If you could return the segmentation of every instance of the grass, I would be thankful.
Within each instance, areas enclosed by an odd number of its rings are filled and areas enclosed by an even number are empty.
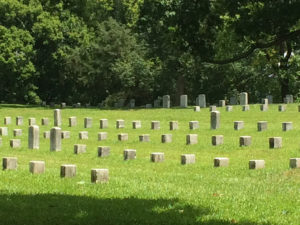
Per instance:
[[[286,112],[278,112],[277,105],[270,105],[268,112],[261,112],[258,105],[250,105],[250,111],[242,112],[240,106],[234,106],[233,112],[226,112],[224,107],[218,109],[221,113],[221,127],[217,130],[210,130],[210,114],[208,109],[201,109],[201,112],[195,112],[191,109],[151,109],[121,110],[77,109],[62,109],[63,122],[62,129],[71,131],[71,138],[62,140],[62,152],[50,152],[49,139],[44,139],[42,134],[53,126],[53,109],[15,105],[0,105],[0,126],[3,126],[3,117],[12,116],[12,124],[8,125],[9,136],[3,136],[0,151],[0,157],[13,156],[18,158],[18,171],[0,171],[0,224],[24,224],[28,225],[43,224],[136,224],[140,225],[153,224],[182,224],[227,225],[231,224],[248,225],[281,225],[300,225],[300,169],[289,169],[289,158],[300,157],[300,115],[296,104],[288,104]],[[27,145],[28,121],[29,117],[35,117],[40,128],[40,150],[28,150]],[[91,184],[89,171],[93,168],[109,168],[110,180],[108,184]],[[38,175],[30,175],[28,163],[32,160],[44,160],[46,164],[46,173]],[[60,166],[65,163],[77,165],[77,175],[73,178],[60,178]],[[109,119],[108,140],[97,141],[97,133],[103,131],[99,127],[99,121],[102,117]],[[9,140],[13,138],[13,131],[16,127],[24,130],[21,137],[22,147],[18,149],[9,148]],[[260,170],[248,170],[248,162],[252,159],[265,159],[267,168]],[[280,135],[283,139],[283,148],[270,150],[267,138]],[[196,163],[191,165],[180,165],[180,154],[191,153],[196,155]],[[213,168],[214,157],[230,157],[230,163],[228,168]],[[150,152],[165,152],[165,159],[164,163],[150,163]],[[137,160],[123,161],[123,149],[137,149]],[[97,158],[97,146],[111,146],[110,156],[106,158]],[[239,147],[239,137],[243,135],[252,135],[252,145],[247,147]],[[224,134],[224,144],[219,146],[211,146],[211,135]],[[199,144],[187,146],[185,140],[186,134],[197,133]],[[73,154],[73,144],[87,144],[87,153],[79,155]],[[293,121],[293,130],[284,133],[281,128],[281,122]],[[268,121],[268,131],[257,132],[257,121]],[[244,120],[245,128],[236,132],[232,127],[235,120]],[[161,143],[161,134],[173,134],[173,143]],[[93,128],[83,128],[84,117],[93,117]],[[190,120],[199,120],[200,129],[191,131],[188,125]],[[150,134],[150,143],[140,143],[138,139],[139,134]],[[71,115],[77,117],[77,127],[68,128],[68,119]],[[117,141],[117,133],[129,133],[129,140],[124,142]],[[160,130],[150,130],[151,120],[161,121]],[[115,129],[116,119],[125,119],[125,129]],[[169,131],[169,121],[179,121],[179,130]],[[85,130],[89,132],[89,140],[79,140],[78,133]],[[17,127],[15,123],[15,117],[20,115],[24,116],[24,125]],[[132,129],[132,120],[142,120],[142,129]],[[50,119],[50,126],[41,126],[41,120],[44,116]]]

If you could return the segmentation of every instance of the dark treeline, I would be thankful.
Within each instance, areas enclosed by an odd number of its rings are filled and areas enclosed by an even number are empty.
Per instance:
[[[119,99],[136,99],[136,104],[146,104],[165,94],[171,95],[174,103],[178,102],[180,94],[188,94],[191,104],[198,94],[205,93],[210,102],[230,97],[242,91],[247,91],[252,102],[258,101],[269,94],[273,95],[275,100],[280,101],[287,94],[300,95],[300,0],[242,0],[238,1],[218,0],[46,0],[0,0],[0,101],[11,103],[25,103],[36,104],[42,101],[53,102],[66,102],[70,104],[76,102],[89,103],[96,105],[101,102],[109,106]]]

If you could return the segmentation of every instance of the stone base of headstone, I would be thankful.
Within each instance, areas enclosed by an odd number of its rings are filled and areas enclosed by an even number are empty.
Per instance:
[[[169,125],[170,130],[178,130],[178,121],[171,121],[170,120]]]
[[[194,164],[196,159],[195,154],[182,154],[181,157],[181,163],[182,165],[189,164]]]
[[[73,127],[77,125],[77,118],[73,116],[74,117],[69,117],[69,127]]]
[[[84,119],[84,128],[91,128],[92,126],[92,118],[88,117],[87,117],[85,118]]]
[[[210,112],[218,110],[216,109],[218,108],[214,105],[213,105],[209,107],[210,111]]]
[[[250,106],[248,105],[243,105],[242,107],[242,111],[249,111],[250,110]]]
[[[219,100],[219,107],[225,107],[226,105],[226,101],[224,100]]]
[[[239,139],[240,146],[250,146],[251,144],[251,136],[240,136],[240,141]]]
[[[41,120],[41,124],[44,126],[48,126],[49,124],[49,118],[42,118]]]
[[[50,139],[50,131],[46,131],[43,133],[43,137],[46,139]]]
[[[62,131],[61,134],[62,139],[69,139],[70,137],[70,131]]]
[[[186,144],[189,145],[197,144],[198,142],[198,135],[196,134],[190,134],[186,135]]]
[[[99,132],[98,135],[98,141],[106,140],[107,138],[107,132]]]
[[[142,142],[150,142],[150,135],[148,134],[143,134],[139,136],[139,141]]]
[[[110,147],[108,146],[98,146],[98,157],[106,157],[110,155]]]
[[[21,146],[21,140],[19,139],[11,139],[10,142],[10,147],[13,148],[20,148]]]
[[[200,112],[201,110],[200,106],[194,106],[194,111],[196,112]]]
[[[141,121],[132,121],[133,130],[134,129],[138,129],[142,127],[141,125]]]
[[[267,121],[258,121],[257,126],[257,130],[259,131],[263,131],[267,130]]]
[[[29,126],[36,125],[36,118],[29,118],[28,121]]]
[[[94,183],[105,183],[109,181],[109,170],[107,169],[92,169],[91,172],[91,182]]]
[[[4,157],[3,159],[2,157],[2,162],[3,170],[16,170],[18,165],[17,160],[17,158],[15,157]]]
[[[215,135],[213,136],[212,137],[212,145],[216,146],[219,145],[223,144],[224,142],[224,136],[222,135]]]
[[[14,137],[18,136],[22,136],[22,129],[14,129],[13,132]]]
[[[161,142],[164,143],[171,143],[172,141],[172,134],[163,134],[161,137]]]
[[[249,163],[249,169],[261,169],[265,168],[265,161],[263,160],[250,160]]]
[[[160,121],[152,121],[151,124],[151,129],[156,130],[160,129]]]
[[[4,125],[8,125],[11,124],[11,117],[5,117],[4,120]]]
[[[67,165],[63,165],[61,166],[60,175],[63,178],[68,178],[76,176],[76,165],[66,164]]]
[[[82,131],[80,132],[79,133],[79,139],[88,139],[88,131]]]
[[[103,129],[108,128],[108,119],[101,119],[100,122],[100,129]]]
[[[278,110],[279,112],[283,112],[286,111],[286,105],[278,105]]]
[[[75,144],[74,147],[74,154],[79,154],[86,153],[86,145],[82,144]]]
[[[300,158],[290,158],[290,168],[300,168]]]
[[[263,111],[267,111],[268,109],[268,105],[267,104],[264,104],[260,105],[260,110]]]
[[[0,136],[8,136],[8,128],[6,127],[0,127]]]
[[[240,130],[244,128],[244,121],[234,121],[234,130]]]
[[[121,141],[127,141],[128,139],[128,134],[126,133],[122,133],[118,134],[118,140]]]
[[[282,125],[282,131],[288,131],[293,129],[293,123],[291,122],[283,122]]]
[[[19,126],[23,125],[23,117],[21,116],[17,116],[16,119],[16,125]]]
[[[30,161],[29,164],[29,171],[33,174],[41,174],[45,172],[45,162],[43,161]]]
[[[132,149],[125,149],[123,155],[124,153],[124,160],[131,160],[136,159],[136,150]]]
[[[282,137],[273,137],[269,138],[269,148],[273,149],[274,148],[281,148],[282,146]]]
[[[164,153],[157,152],[155,153],[151,153],[150,158],[152,163],[153,162],[163,162],[164,160]]]
[[[233,111],[233,106],[229,105],[231,106],[226,106],[226,111],[229,112]]]
[[[118,129],[125,128],[125,121],[123,120],[117,120],[116,123],[116,128]]]
[[[215,158],[214,159],[214,167],[227,167],[229,164],[229,158],[219,157]]]
[[[190,130],[194,130],[199,129],[199,121],[189,121],[189,128]]]

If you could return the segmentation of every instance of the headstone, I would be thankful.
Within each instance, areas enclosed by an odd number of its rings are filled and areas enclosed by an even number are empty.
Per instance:
[[[261,169],[265,168],[265,161],[263,160],[250,160],[249,163],[249,169]]]
[[[169,124],[170,130],[178,130],[178,121],[170,121]]]
[[[120,119],[116,121],[116,128],[118,129],[125,128],[125,121]]]
[[[18,165],[17,160],[17,158],[15,157],[4,157],[3,159],[2,157],[2,162],[3,170],[16,170]]]
[[[293,129],[293,123],[291,122],[283,122],[282,125],[282,131],[288,131]]]
[[[294,102],[293,99],[293,95],[286,95],[287,103],[288,104],[289,103],[293,103]]]
[[[153,162],[163,162],[164,160],[164,153],[158,152],[154,152],[156,153],[151,153],[150,158],[152,163]]]
[[[180,107],[185,108],[189,107],[188,106],[188,96],[186,95],[181,95],[180,98]]]
[[[164,95],[163,98],[163,108],[170,108],[170,96],[168,95]]]
[[[267,111],[268,109],[268,105],[267,104],[264,104],[260,105],[260,110],[263,111]]]
[[[195,162],[195,154],[182,154],[181,157],[181,164],[183,165],[190,164],[194,164]]]
[[[225,107],[226,105],[226,101],[224,100],[219,100],[219,107]]]
[[[50,151],[61,151],[61,128],[57,127],[53,127],[50,131]]]
[[[229,105],[227,106],[226,107],[226,111],[229,112],[233,111],[233,106]]]
[[[74,147],[74,154],[79,154],[86,153],[86,145],[84,144],[75,144]]]
[[[189,145],[197,144],[198,142],[198,135],[196,134],[190,134],[186,135],[186,144]]]
[[[132,149],[125,149],[123,155],[124,153],[124,160],[131,160],[136,159],[136,150]]]
[[[217,111],[217,107],[214,105],[213,105],[208,108],[210,108],[210,112],[215,111]]]
[[[44,126],[48,126],[49,124],[49,118],[42,118],[41,120],[41,124]]]
[[[189,121],[189,126],[190,130],[200,129],[199,128],[199,121]]]
[[[237,105],[237,100],[236,96],[232,96],[231,98],[230,96],[229,103],[231,105]]]
[[[88,131],[82,131],[80,132],[79,133],[79,139],[83,140],[84,138],[85,140],[88,139]]]
[[[76,176],[76,165],[66,164],[65,165],[61,165],[60,177],[61,176],[63,178],[70,178]]]
[[[66,103],[64,102],[61,103],[61,108],[64,109],[62,108],[66,108]]]
[[[278,105],[278,111],[280,112],[282,112],[286,111],[286,105],[280,104],[282,105]]]
[[[103,129],[108,128],[108,119],[100,119],[100,129]]]
[[[250,146],[251,144],[251,136],[240,136],[240,140],[239,143],[240,141],[240,146]]]
[[[129,106],[131,108],[135,108],[135,99],[130,99]]]
[[[3,136],[8,136],[8,128],[6,127],[0,127],[0,135]]]
[[[267,121],[258,121],[257,126],[258,131],[263,131],[267,130]]]
[[[58,127],[62,125],[62,123],[61,110],[59,109],[55,109],[54,112],[54,126]]]
[[[41,174],[45,172],[45,162],[43,161],[30,161],[29,164],[29,169],[30,173],[35,174]]]
[[[269,103],[267,98],[263,98],[265,99],[262,99],[262,103],[264,106],[264,104],[268,105]]]
[[[214,167],[228,167],[229,163],[229,158],[221,157],[217,157],[215,158],[214,159]]]
[[[44,131],[43,133],[43,137],[46,139],[50,139],[50,131]]]
[[[160,108],[161,106],[161,100],[157,99],[155,100],[154,101],[154,108]]]
[[[220,112],[218,111],[212,111],[211,114],[211,129],[219,129],[220,127]]]
[[[19,126],[23,125],[23,117],[21,116],[17,116],[16,119],[16,125]]]
[[[161,142],[164,143],[171,143],[172,141],[172,134],[163,134],[161,137]]]
[[[98,157],[106,157],[110,155],[110,147],[108,146],[98,146]]]
[[[212,145],[216,146],[219,145],[223,144],[224,143],[224,139],[223,135],[215,135],[213,136],[212,137]]]
[[[239,130],[244,128],[244,121],[234,121],[234,130]]]
[[[139,136],[139,141],[142,142],[150,142],[150,135],[148,134],[143,134]]]
[[[92,118],[88,117],[87,117],[85,118],[84,119],[84,128],[91,128],[92,126]]]
[[[5,117],[4,120],[4,125],[8,125],[11,124],[11,117]]]
[[[248,105],[248,93],[247,92],[244,92],[240,93],[240,105]]]
[[[300,158],[290,158],[290,168],[300,168]]]
[[[76,109],[77,108],[81,108],[81,103],[79,102],[75,104]]]
[[[39,149],[39,126],[35,125],[33,125],[29,127],[28,132],[28,148],[31,149]]]
[[[273,149],[274,148],[281,148],[282,146],[282,137],[273,137],[269,138],[269,148]]]
[[[62,131],[61,134],[62,139],[69,139],[70,137],[70,131]]]
[[[137,120],[136,121],[132,121],[133,130],[134,129],[138,129],[142,127],[141,125],[141,121]]]
[[[46,101],[42,101],[41,105],[42,107],[46,107],[47,105]]]
[[[118,140],[121,141],[127,141],[128,139],[128,134],[126,133],[122,133],[118,134]]]
[[[272,95],[268,95],[265,97],[269,100],[268,101],[269,104],[273,104],[273,96]]]
[[[151,124],[151,129],[154,130],[159,130],[160,128],[160,121],[152,121]]]
[[[145,108],[149,109],[152,108],[152,104],[146,104]]]
[[[200,112],[201,110],[200,106],[194,106],[194,112]]]
[[[249,111],[250,110],[250,106],[248,105],[243,105],[242,107],[242,111]]]
[[[92,169],[91,172],[91,182],[94,183],[105,183],[109,181],[109,170],[107,169]]]
[[[98,132],[98,141],[106,140],[107,138],[107,132]]]
[[[198,96],[198,104],[196,104],[202,108],[206,108],[206,98],[205,94],[201,94],[199,95]]]
[[[10,147],[13,148],[20,148],[21,146],[21,140],[19,139],[11,139],[10,142]]]
[[[22,129],[14,129],[13,132],[14,137],[21,136],[22,136]]]

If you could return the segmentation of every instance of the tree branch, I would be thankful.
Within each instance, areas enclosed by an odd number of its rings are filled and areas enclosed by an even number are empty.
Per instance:
[[[300,30],[296,30],[287,34],[277,37],[272,41],[267,43],[260,43],[258,42],[250,46],[243,52],[238,55],[234,56],[231,58],[220,60],[207,60],[206,63],[217,64],[226,64],[234,62],[245,58],[249,56],[257,49],[263,49],[268,48],[283,42],[283,41],[290,40],[298,36],[300,36]]]

